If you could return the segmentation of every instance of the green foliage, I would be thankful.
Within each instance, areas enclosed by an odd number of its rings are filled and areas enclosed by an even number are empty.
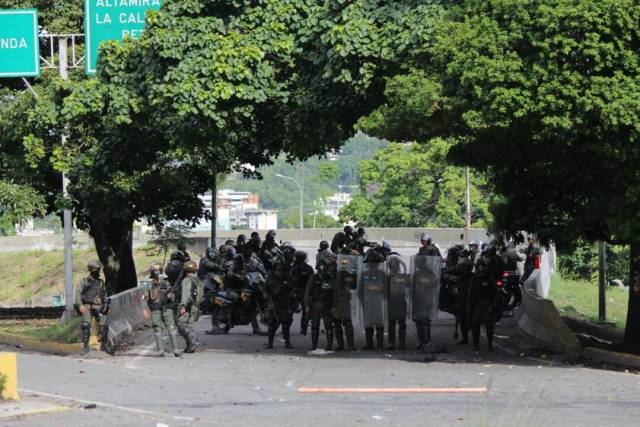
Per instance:
[[[580,242],[572,248],[563,250],[558,255],[559,269],[563,277],[574,280],[585,280],[595,282],[598,278],[598,248],[596,243],[590,243]],[[606,249],[607,271],[607,277],[609,281],[616,279],[622,280],[625,284],[629,285],[629,269],[630,255],[628,246],[619,246],[607,245]]]
[[[168,225],[159,229],[154,230],[152,239],[148,241],[148,245],[145,249],[147,256],[156,256],[161,255],[163,259],[163,266],[165,262],[169,251],[177,247],[180,243],[189,244],[192,240],[188,236],[191,232],[191,228],[183,224],[178,223]]]
[[[341,219],[355,221],[366,226],[395,227],[463,227],[465,223],[466,189],[464,168],[449,165],[445,159],[453,142],[436,137],[425,144],[393,144],[375,154],[373,159],[360,162],[360,192],[349,205],[341,210]],[[477,227],[485,227],[490,217],[488,210],[488,200],[490,196],[487,183],[480,174],[471,174],[472,224]]]
[[[599,303],[599,291],[597,282],[593,281],[577,280],[568,279],[556,274],[552,278],[549,297],[554,303],[562,316],[566,316],[596,323],[600,320],[598,311]],[[606,299],[607,319],[614,322],[617,329],[624,330],[626,322],[626,316],[628,300],[628,291],[625,289],[620,289],[616,287],[608,287],[606,291]]]
[[[45,211],[45,199],[32,188],[27,186],[19,185],[0,180],[0,222],[12,225],[23,223],[31,218],[44,215]]]

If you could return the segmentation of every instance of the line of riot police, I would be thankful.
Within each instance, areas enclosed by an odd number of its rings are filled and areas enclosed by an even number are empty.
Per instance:
[[[234,326],[251,324],[255,334],[268,336],[266,348],[273,348],[277,330],[281,328],[286,348],[293,348],[290,337],[294,313],[301,312],[300,333],[306,336],[311,323],[311,349],[317,349],[322,325],[326,336],[325,350],[355,350],[355,326],[363,326],[365,333],[365,350],[406,349],[407,318],[414,322],[418,339],[417,350],[424,350],[431,339],[431,324],[439,308],[456,316],[456,338],[459,325],[462,332],[462,344],[468,343],[468,332],[472,332],[474,349],[479,349],[480,327],[484,325],[490,350],[493,342],[493,326],[511,300],[505,297],[503,277],[508,271],[505,253],[497,255],[495,247],[489,246],[481,250],[473,241],[468,250],[459,245],[449,249],[444,265],[440,250],[425,233],[421,238],[421,248],[408,264],[384,242],[380,245],[367,241],[364,229],[355,230],[347,226],[344,231],[336,234],[331,243],[321,241],[316,257],[315,270],[308,264],[306,252],[296,250],[288,242],[277,244],[275,231],[268,232],[263,242],[255,231],[248,240],[243,234],[235,241],[229,240],[218,248],[208,248],[200,261],[196,274],[186,268],[190,258],[184,247],[175,252],[165,270],[167,294],[175,299],[171,303],[178,319],[176,329],[187,340],[187,351],[194,351],[197,341],[193,330],[199,313],[210,313],[212,326],[207,334],[227,334]],[[176,292],[179,284],[203,292]],[[171,344],[175,347],[171,324],[165,321],[164,327],[169,331]],[[151,275],[152,280],[162,281],[156,267]],[[384,328],[388,333],[388,345],[384,345]],[[269,328],[266,334],[260,328],[260,322]],[[156,320],[166,316],[155,313]],[[186,304],[182,302],[183,296],[190,300]]]

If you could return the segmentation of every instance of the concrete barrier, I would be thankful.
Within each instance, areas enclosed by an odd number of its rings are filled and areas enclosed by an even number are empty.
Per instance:
[[[577,355],[582,351],[580,343],[561,317],[552,301],[539,296],[534,289],[542,289],[544,268],[533,272],[524,285],[522,302],[515,313],[519,330],[522,334],[531,338],[553,351],[560,353],[566,353],[570,355]]]
[[[146,308],[146,303],[144,300],[145,287],[137,287],[117,294],[110,297],[111,301],[110,310],[108,318],[109,330],[109,342],[115,350],[125,337],[141,326],[145,324],[144,311]]]

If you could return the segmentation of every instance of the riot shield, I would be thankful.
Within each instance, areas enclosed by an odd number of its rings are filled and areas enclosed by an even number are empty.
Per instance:
[[[360,262],[358,273],[358,294],[362,311],[362,322],[364,327],[384,327],[386,323],[386,303],[385,286],[387,274],[386,271],[386,263],[366,263]]]
[[[441,257],[414,255],[411,260],[411,281],[410,302],[411,314],[412,320],[434,320],[438,309],[438,293],[440,285],[440,275],[442,262]]]
[[[336,317],[340,319],[344,319],[351,318],[354,322],[361,317],[360,308],[358,303],[357,288],[357,279],[359,259],[360,257],[352,255],[346,255],[340,254],[337,258],[337,269],[336,292],[337,292]]]
[[[388,320],[392,321],[396,320],[405,320],[408,312],[408,305],[407,301],[409,292],[410,276],[408,267],[404,260],[398,256],[392,256],[387,259],[387,286],[386,290],[387,302],[387,310]]]

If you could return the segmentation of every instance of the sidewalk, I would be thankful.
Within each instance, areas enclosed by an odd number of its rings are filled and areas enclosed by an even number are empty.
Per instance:
[[[35,397],[30,396],[17,401],[0,401],[0,421],[5,421],[21,417],[44,414],[61,412],[69,410],[69,407],[52,404]]]

